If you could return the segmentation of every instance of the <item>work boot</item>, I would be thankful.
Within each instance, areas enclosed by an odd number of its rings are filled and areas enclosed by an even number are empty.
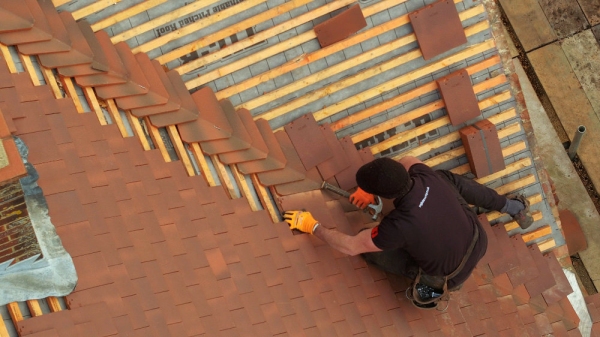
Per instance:
[[[510,194],[506,196],[510,200],[516,200],[522,203],[525,207],[517,213],[512,216],[513,220],[517,222],[522,229],[526,229],[532,225],[533,219],[530,210],[530,203],[524,195],[520,194]]]

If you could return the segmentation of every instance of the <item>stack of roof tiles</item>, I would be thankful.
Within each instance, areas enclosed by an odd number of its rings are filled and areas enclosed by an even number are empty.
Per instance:
[[[65,298],[70,309],[21,321],[17,327],[21,336],[276,336],[348,336],[352,335],[435,336],[541,336],[549,333],[578,336],[578,319],[566,296],[572,290],[553,255],[542,255],[535,245],[528,248],[518,235],[510,239],[502,226],[484,226],[490,239],[488,253],[462,289],[454,294],[446,312],[426,311],[415,308],[403,295],[409,281],[367,265],[360,257],[344,256],[311,235],[294,235],[284,223],[273,223],[266,211],[252,212],[246,198],[229,199],[221,186],[209,187],[201,176],[188,176],[179,162],[165,163],[158,150],[144,151],[134,138],[122,138],[115,125],[100,126],[93,114],[78,114],[71,99],[55,99],[47,86],[33,87],[26,74],[14,75],[13,95],[3,95],[2,111],[8,116],[11,131],[23,139],[29,150],[29,160],[39,172],[39,185],[44,191],[52,221],[67,251],[72,255],[79,278],[76,290]],[[242,173],[258,175],[260,182],[273,188],[283,209],[307,208],[326,225],[351,234],[370,224],[370,217],[338,198],[317,189],[323,179],[348,190],[355,186],[354,173],[359,166],[373,158],[368,151],[357,151],[349,139],[337,140],[327,125],[318,126],[310,115],[304,116],[274,134],[265,121],[252,121],[247,110],[234,110],[228,101],[217,101],[207,88],[190,95],[174,72],[166,72],[143,54],[133,55],[125,44],[109,45],[103,32],[91,34],[85,21],[75,23],[68,13],[55,13],[47,1],[1,2],[0,42],[16,45],[21,53],[39,54],[40,63],[66,76],[73,76],[80,86],[92,86],[101,98],[116,98],[117,104],[139,116],[149,116],[154,126],[177,125],[185,142],[200,142],[203,152],[216,155],[226,164],[236,164]]]

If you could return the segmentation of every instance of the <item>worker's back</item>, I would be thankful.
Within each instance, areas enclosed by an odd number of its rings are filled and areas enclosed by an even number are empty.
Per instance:
[[[473,238],[475,226],[478,226],[475,214],[462,205],[456,191],[450,183],[426,165],[422,164],[414,164],[409,171],[410,176],[414,183],[410,191],[405,196],[394,201],[395,209],[382,220],[373,241],[380,248],[385,250],[399,248],[407,251],[427,274],[443,276],[448,275],[457,268],[464,256]],[[463,282],[468,276],[479,260],[485,253],[487,242],[484,230],[479,230],[479,239],[470,258],[462,271],[449,284],[450,288]]]

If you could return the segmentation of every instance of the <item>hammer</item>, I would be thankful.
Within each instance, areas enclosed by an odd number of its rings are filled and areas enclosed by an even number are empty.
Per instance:
[[[370,204],[366,207],[370,209],[369,211],[372,216],[372,220],[376,220],[379,215],[382,211],[383,205],[382,201],[379,196],[376,196],[377,204]],[[350,194],[348,191],[341,189],[324,181],[323,182],[320,188],[331,191],[343,197],[349,198]]]

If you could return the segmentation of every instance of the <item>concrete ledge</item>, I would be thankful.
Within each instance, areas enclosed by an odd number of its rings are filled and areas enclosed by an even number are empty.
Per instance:
[[[538,147],[539,154],[548,172],[554,183],[560,202],[560,208],[571,210],[577,217],[588,242],[588,248],[579,254],[586,268],[596,287],[600,288],[600,262],[597,258],[600,254],[600,229],[597,225],[600,221],[600,217],[591,199],[587,197],[587,193],[565,150],[532,87],[519,61],[515,60],[515,68],[519,77]]]

